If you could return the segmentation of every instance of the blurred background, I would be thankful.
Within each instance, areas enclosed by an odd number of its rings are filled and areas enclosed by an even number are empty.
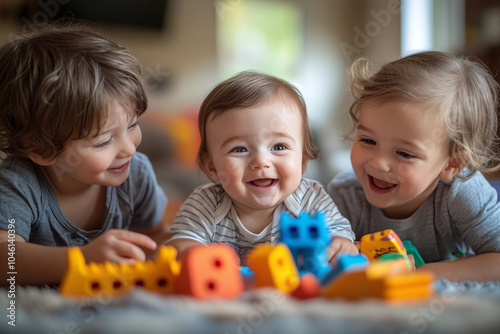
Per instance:
[[[180,203],[198,185],[208,181],[194,164],[199,140],[197,126],[197,111],[204,97],[215,84],[241,71],[252,69],[278,76],[296,85],[305,97],[315,138],[322,153],[322,159],[309,164],[306,176],[327,183],[338,171],[350,167],[349,156],[350,142],[341,140],[351,127],[347,112],[352,99],[348,88],[347,71],[354,58],[365,56],[380,64],[420,50],[437,50],[476,56],[485,62],[496,75],[500,64],[500,0],[0,0],[0,44],[24,32],[33,31],[33,23],[47,22],[66,17],[73,17],[100,26],[113,40],[129,49],[144,65],[144,77],[150,100],[150,108],[142,119],[143,141],[139,149],[149,155],[161,184],[173,204]]]

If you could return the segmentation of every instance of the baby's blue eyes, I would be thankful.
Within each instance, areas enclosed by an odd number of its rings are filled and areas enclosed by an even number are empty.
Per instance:
[[[402,157],[406,159],[414,158],[415,156],[406,152],[400,151],[396,152]]]
[[[249,150],[244,147],[236,147],[230,150],[231,153],[242,153],[249,152],[247,151]],[[281,151],[286,149],[286,145],[282,144],[277,144],[273,146],[271,150],[274,151]]]
[[[232,148],[231,152],[238,153],[242,153],[247,152],[247,149],[243,147],[237,147],[233,149]]]

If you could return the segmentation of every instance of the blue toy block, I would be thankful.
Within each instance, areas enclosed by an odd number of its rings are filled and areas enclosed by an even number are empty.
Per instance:
[[[404,240],[403,242],[403,246],[404,246],[408,255],[410,254],[413,255],[414,260],[415,264],[415,267],[425,264],[425,263],[422,258],[417,249],[412,243],[410,240]]]
[[[252,288],[255,280],[255,275],[254,273],[249,267],[245,266],[241,266],[240,268],[240,272],[242,276],[244,285],[245,286],[245,290],[248,290]]]
[[[353,254],[340,254],[335,265],[333,266],[329,272],[320,279],[320,283],[323,287],[328,284],[340,274],[343,272],[353,270],[362,269],[368,266],[369,262],[368,258],[363,254],[351,255]]]
[[[280,241],[288,246],[291,252],[300,274],[311,273],[320,278],[330,270],[328,259],[327,249],[331,241],[328,229],[325,224],[324,219],[324,214],[319,213],[315,216],[311,216],[305,213],[301,214],[296,218],[283,211],[280,218]]]

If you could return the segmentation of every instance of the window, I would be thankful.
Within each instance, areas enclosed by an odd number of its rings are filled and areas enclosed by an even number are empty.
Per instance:
[[[302,14],[296,4],[282,1],[236,0],[220,0],[216,2],[217,16],[217,38],[219,75],[224,79],[244,70],[256,70],[291,81],[296,77],[301,56],[302,44]]]

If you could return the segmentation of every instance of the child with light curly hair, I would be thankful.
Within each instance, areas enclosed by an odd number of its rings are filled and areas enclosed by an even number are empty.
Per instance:
[[[497,130],[498,85],[480,62],[440,52],[422,52],[388,63],[373,75],[369,75],[365,61],[357,61],[352,68],[352,87],[355,99],[350,109],[354,135],[351,157],[353,172],[342,173],[334,178],[328,186],[328,190],[341,212],[351,223],[357,237],[391,228],[404,240],[411,240],[427,263],[416,270],[428,269],[435,273],[437,278],[453,280],[468,280],[483,281],[500,279],[500,206],[497,202],[497,193],[482,174],[500,170]],[[457,261],[441,262],[458,256],[464,258]]]

